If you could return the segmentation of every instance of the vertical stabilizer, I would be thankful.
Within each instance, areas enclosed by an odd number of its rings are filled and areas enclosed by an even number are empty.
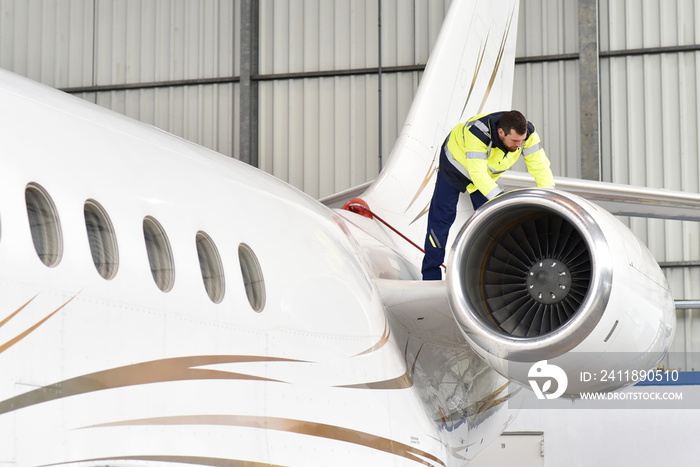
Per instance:
[[[403,128],[383,170],[377,179],[362,196],[373,211],[419,245],[423,244],[428,209],[434,186],[440,146],[453,126],[478,113],[510,109],[511,105],[519,0],[455,0],[451,5],[427,65]],[[468,196],[463,196],[458,207],[458,217],[452,229],[458,230],[472,212]],[[400,246],[407,256],[419,263],[423,254],[406,242],[402,242]],[[455,239],[452,231],[450,240]]]

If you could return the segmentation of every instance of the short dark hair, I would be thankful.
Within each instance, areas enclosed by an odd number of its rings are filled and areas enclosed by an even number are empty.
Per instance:
[[[511,130],[515,130],[516,133],[520,135],[526,134],[527,130],[527,121],[523,114],[516,110],[512,110],[504,113],[500,118],[497,127],[502,129],[506,135],[510,134]]]

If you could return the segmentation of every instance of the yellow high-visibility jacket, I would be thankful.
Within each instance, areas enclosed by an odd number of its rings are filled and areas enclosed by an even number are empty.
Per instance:
[[[505,112],[497,112],[489,114],[481,114],[455,126],[447,138],[440,162],[440,170],[450,185],[462,192],[466,190],[470,193],[479,190],[487,199],[491,199],[503,192],[496,182],[500,175],[514,164],[522,154],[528,170],[539,187],[555,186],[549,160],[542,146],[540,139],[532,123],[528,122],[526,138],[521,148],[511,152],[505,147],[498,136],[497,125],[499,118]]]

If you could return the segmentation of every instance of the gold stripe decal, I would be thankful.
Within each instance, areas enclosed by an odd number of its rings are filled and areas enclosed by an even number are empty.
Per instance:
[[[435,152],[433,160],[430,165],[425,176],[412,200],[410,202],[406,208],[404,212],[405,213],[410,209],[413,204],[418,198],[432,178],[435,172],[437,172],[438,168],[436,164],[438,157],[439,152]]]
[[[437,465],[446,466],[443,461],[431,454],[402,443],[386,438],[348,428],[302,420],[273,417],[242,415],[188,415],[186,416],[160,417],[131,420],[90,426],[85,428],[125,426],[168,425],[218,425],[256,428],[294,433],[345,442],[374,449],[409,459],[424,465],[432,466]],[[432,463],[427,462],[422,458],[429,459]]]
[[[269,357],[245,356],[197,356],[193,357],[182,357],[152,361],[97,372],[69,379],[47,387],[43,387],[0,402],[0,415],[34,405],[71,396],[109,389],[153,383],[193,380],[247,380],[281,382],[276,380],[255,376],[223,371],[195,368],[199,366],[226,363],[253,362],[269,362],[273,361],[300,362],[299,360]]]
[[[498,54],[487,88],[486,92],[483,97],[479,110],[477,113],[478,114],[482,113],[483,108],[488,97],[491,91],[501,64],[501,63],[506,46],[507,40],[511,27],[515,11],[515,6],[514,6],[510,16],[508,24],[504,32]]]
[[[462,111],[458,120],[461,121],[463,117],[477,80],[481,66],[483,62],[488,42],[490,30],[480,48],[480,51],[474,71],[469,91],[463,107]],[[481,113],[480,111],[477,113]],[[483,102],[482,105],[483,108]]]
[[[103,457],[70,462],[71,463],[100,463],[108,461],[116,462],[117,461],[145,461],[171,463],[177,463],[208,466],[213,467],[283,467],[283,466],[237,459],[214,458],[197,456],[149,455],[143,455],[141,456]],[[48,464],[41,467],[49,467],[55,465],[66,465],[65,462],[60,464]]]
[[[390,329],[387,321],[385,319],[385,327],[382,335],[378,341],[373,346],[368,349],[361,352],[353,356],[360,356],[371,353],[383,347],[389,341],[390,333]]]
[[[12,313],[0,323],[0,328],[4,325],[11,319],[15,316],[30,303],[38,296],[36,295],[33,297],[25,303]]]
[[[406,389],[413,386],[413,381],[412,376],[415,372],[415,365],[416,367],[418,357],[424,346],[422,344],[415,356],[415,358],[410,370],[408,368],[404,374],[396,378],[387,380],[364,383],[342,386],[336,386],[341,388],[358,389],[385,390]],[[408,340],[404,349],[404,355],[408,356]]]
[[[12,339],[0,346],[0,354],[8,349],[26,337],[30,334],[74,299],[75,295],[40,321]],[[5,324],[37,297],[35,296],[27,302],[0,323],[0,327]]]

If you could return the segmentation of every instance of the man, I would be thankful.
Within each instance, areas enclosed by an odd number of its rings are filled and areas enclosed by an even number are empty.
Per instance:
[[[496,181],[504,171],[510,168],[522,154],[528,169],[539,187],[552,187],[554,183],[549,161],[534,127],[519,111],[512,111],[478,115],[454,127],[442,146],[436,184],[430,207],[425,245],[425,255],[422,266],[423,280],[442,280],[440,267],[444,260],[446,243],[449,230],[455,219],[459,194],[468,191],[475,210],[488,201],[503,193]]]

